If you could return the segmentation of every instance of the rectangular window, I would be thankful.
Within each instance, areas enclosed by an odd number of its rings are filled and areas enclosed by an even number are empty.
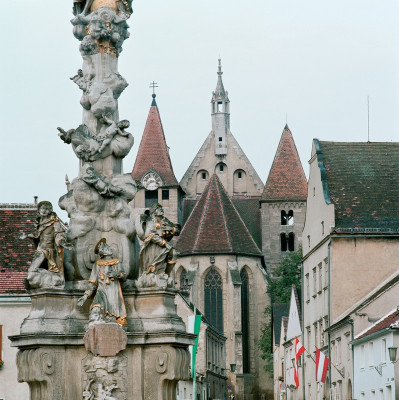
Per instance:
[[[222,142],[222,137],[217,138],[219,139],[219,142]]]
[[[322,282],[323,284],[322,275],[322,263],[319,263],[318,268],[319,266],[319,280],[318,284],[319,283],[318,287],[319,293],[322,291]]]
[[[381,344],[381,363],[386,363],[386,339],[382,339]]]
[[[202,172],[202,180],[206,180],[206,172]]]
[[[375,390],[371,390],[371,400],[375,400],[376,398],[375,394]]]
[[[156,190],[153,191],[147,190],[145,192],[145,206],[146,208],[150,208],[153,203],[157,203],[158,201],[158,191]]]
[[[369,345],[368,358],[369,362],[369,366],[374,366],[374,353],[373,342],[370,342]]]
[[[169,190],[167,189],[162,189],[162,200],[169,200]]]
[[[313,296],[316,296],[317,290],[317,281],[316,268],[317,267],[313,268],[312,273],[313,271],[312,275],[313,281]]]
[[[219,171],[222,172],[224,171],[224,166],[225,165],[221,164],[219,166]]]
[[[365,368],[365,349],[364,345],[361,345],[360,350],[360,368]]]
[[[310,273],[306,274],[305,278],[306,284],[306,300],[309,301],[310,299],[310,287],[309,278],[309,274]]]
[[[314,343],[316,347],[319,347],[318,336],[318,332],[317,323],[314,323]]]
[[[339,338],[337,338],[336,343],[336,363],[340,364],[341,362],[341,339]]]
[[[240,171],[239,170],[237,176],[238,174],[238,179],[241,179],[242,177],[242,172]]]
[[[328,286],[328,261],[326,258],[324,261],[324,287],[327,288]]]

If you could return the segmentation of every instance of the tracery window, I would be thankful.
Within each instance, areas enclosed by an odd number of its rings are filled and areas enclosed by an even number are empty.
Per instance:
[[[220,275],[216,270],[212,269],[208,273],[205,278],[204,286],[205,304],[205,316],[211,325],[221,332],[223,332],[223,286],[222,279]]]
[[[243,371],[245,373],[250,373],[250,357],[249,328],[249,289],[248,274],[244,268],[240,271],[241,283],[242,281],[241,290],[241,317],[242,331]]]

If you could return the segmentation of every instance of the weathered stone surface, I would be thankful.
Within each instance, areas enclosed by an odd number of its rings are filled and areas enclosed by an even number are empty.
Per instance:
[[[114,323],[100,323],[91,326],[86,332],[84,338],[85,348],[96,356],[104,356],[102,357],[114,356],[126,348],[127,340],[126,334],[118,324]]]

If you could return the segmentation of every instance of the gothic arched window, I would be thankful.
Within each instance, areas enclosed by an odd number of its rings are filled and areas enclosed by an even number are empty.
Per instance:
[[[249,328],[249,288],[248,275],[244,267],[240,272],[241,282],[242,280],[241,291],[241,313],[242,335],[243,373],[250,373],[250,357]]]
[[[216,270],[212,269],[208,273],[205,278],[204,286],[205,304],[205,316],[211,325],[221,332],[223,332],[223,286],[222,279],[220,275]]]
[[[188,286],[187,283],[187,273],[185,269],[183,268],[180,274],[180,288],[181,290],[186,288]]]

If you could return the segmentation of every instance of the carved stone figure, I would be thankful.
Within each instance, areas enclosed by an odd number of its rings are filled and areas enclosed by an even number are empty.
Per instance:
[[[165,274],[169,276],[177,259],[177,252],[169,242],[175,236],[179,235],[180,231],[180,225],[173,223],[164,217],[164,210],[160,204],[154,203],[150,208],[148,213],[140,215],[136,221],[136,233],[143,243],[140,253],[139,264],[140,271],[148,275],[151,273],[158,275],[163,275]]]
[[[125,14],[128,18],[132,13],[132,0],[107,0],[102,2],[94,0],[73,0],[73,11],[74,15],[80,14],[87,15],[90,11],[91,7],[97,2],[99,6],[106,6]]]
[[[96,189],[101,196],[106,197],[114,197],[120,195],[123,191],[123,189],[115,186],[110,183],[106,183],[104,180],[104,175],[101,174],[97,175],[93,167],[88,167],[86,170],[86,175],[82,177],[83,181],[84,181],[88,184]]]
[[[97,5],[93,7],[93,12],[88,13],[92,0],[87,0],[83,6],[83,1],[75,2],[75,16],[71,21],[73,27],[73,33],[77,39],[82,40],[87,36],[91,36],[98,48],[98,52],[110,54],[112,56],[117,57],[122,50],[122,44],[129,36],[127,20],[130,17],[131,13],[125,10],[131,9],[129,5],[129,0],[116,1],[114,0],[94,0]],[[102,1],[102,6],[98,3]]]
[[[83,400],[127,400],[127,360],[125,356],[105,357],[100,357],[89,354],[86,358],[82,360]]]
[[[119,265],[119,260],[112,257],[113,253],[111,247],[106,243],[106,239],[102,238],[96,245],[95,252],[100,257],[94,266],[91,274],[89,280],[90,287],[78,301],[78,307],[82,307],[86,300],[95,293],[93,301],[90,310],[90,323],[103,322],[115,322],[122,326],[126,326],[126,310],[121,288],[120,281],[126,280],[126,275]]]
[[[126,137],[128,137],[129,133],[124,131],[124,129],[128,128],[130,125],[129,121],[127,120],[120,121],[118,124],[112,119],[108,117],[104,113],[103,120],[109,125],[107,129],[101,134],[97,136],[97,140],[102,143],[98,151],[100,152],[108,145],[116,134]]]
[[[66,242],[65,232],[67,227],[58,217],[54,211],[51,203],[47,201],[43,201],[38,204],[38,216],[36,220],[36,229],[34,233],[22,233],[20,239],[31,238],[37,246],[31,264],[28,269],[28,274],[24,283],[27,288],[31,288],[61,286],[64,284],[63,268],[63,249],[71,246]]]

